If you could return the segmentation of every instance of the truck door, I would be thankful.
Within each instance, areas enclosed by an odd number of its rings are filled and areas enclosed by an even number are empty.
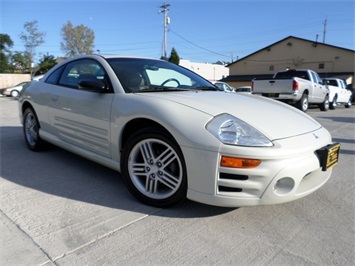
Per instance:
[[[347,90],[345,84],[345,83],[340,80],[337,80],[338,86],[341,88],[340,91],[338,98],[338,102],[347,102],[348,100],[347,94]]]
[[[312,71],[310,71],[311,75],[312,75],[313,85],[313,97],[311,95],[311,98],[313,98],[313,103],[314,102],[319,102],[319,103],[324,101],[324,99],[326,92],[325,88],[322,81],[318,75],[318,74]]]

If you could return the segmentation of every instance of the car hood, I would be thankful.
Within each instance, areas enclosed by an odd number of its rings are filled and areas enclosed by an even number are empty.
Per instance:
[[[318,129],[322,126],[312,118],[306,114],[293,107],[283,103],[260,96],[232,93],[204,91],[188,91],[184,92],[170,92],[148,93],[138,93],[138,95],[146,97],[153,97],[179,104],[208,114],[213,117],[225,113],[230,114],[246,122],[261,132],[271,140],[281,139],[308,133]]]

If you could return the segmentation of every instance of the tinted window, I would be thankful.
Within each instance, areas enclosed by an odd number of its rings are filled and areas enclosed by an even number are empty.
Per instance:
[[[74,88],[78,88],[79,81],[84,80],[103,80],[108,86],[109,84],[108,79],[105,71],[101,65],[97,61],[90,59],[82,59],[84,60],[79,60],[68,63],[65,67],[59,80],[59,85]]]
[[[275,78],[280,79],[290,79],[294,77],[297,77],[302,78],[308,80],[309,80],[309,77],[307,72],[305,71],[297,71],[289,70],[291,71],[282,72],[278,72],[275,77]]]
[[[337,82],[335,81],[337,80],[327,80],[325,81],[327,85],[336,86],[338,86]]]
[[[61,67],[56,70],[47,78],[45,82],[47,83],[54,84],[54,85],[57,84],[61,74],[64,68],[64,66]]]

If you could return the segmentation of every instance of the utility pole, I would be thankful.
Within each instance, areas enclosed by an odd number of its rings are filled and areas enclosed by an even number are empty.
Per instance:
[[[164,38],[163,53],[163,57],[166,58],[167,58],[167,25],[170,24],[170,19],[167,15],[168,11],[169,11],[168,6],[169,8],[170,4],[163,3],[165,4],[159,7],[163,9],[158,12],[160,13],[164,13]]]
[[[323,37],[323,43],[325,43],[326,28],[327,24],[327,16],[326,18],[323,24],[324,24]]]

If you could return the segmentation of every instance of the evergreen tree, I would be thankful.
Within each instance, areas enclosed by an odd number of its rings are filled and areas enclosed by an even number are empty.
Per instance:
[[[54,56],[47,53],[47,55],[43,55],[42,59],[40,59],[39,64],[39,69],[37,74],[44,74],[49,71],[52,67],[54,67],[57,63]]]
[[[180,58],[176,50],[174,49],[176,48],[172,48],[172,50],[169,58],[168,61],[173,63],[179,65],[180,59]]]

